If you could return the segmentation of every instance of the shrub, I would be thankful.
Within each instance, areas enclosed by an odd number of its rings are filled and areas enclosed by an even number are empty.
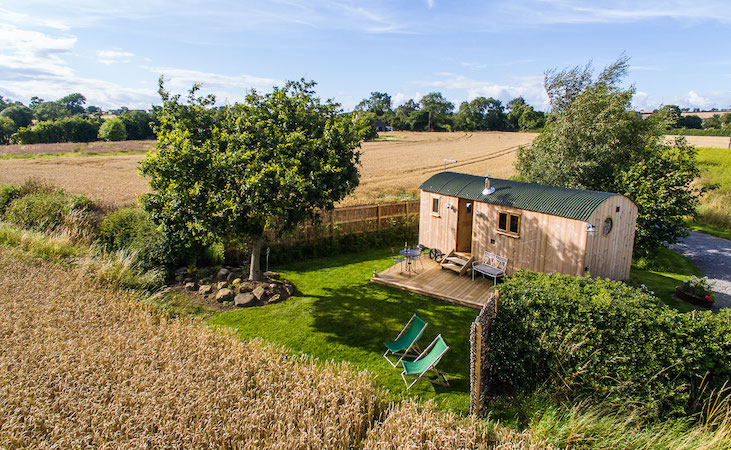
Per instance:
[[[90,232],[89,227],[93,225],[94,214],[91,209],[92,204],[90,200],[83,196],[70,195],[61,190],[51,192],[37,191],[20,196],[11,202],[5,211],[5,219],[12,223],[24,228],[47,232],[54,232],[65,231],[80,237],[82,234]],[[32,189],[31,185],[26,189]]]
[[[185,264],[197,257],[207,259],[205,250],[197,247],[187,247],[182,243],[175,242],[155,225],[147,212],[138,208],[126,208],[109,214],[104,218],[100,226],[100,241],[107,251],[124,251],[133,253],[140,266],[145,269],[158,269],[164,271],[169,271],[179,265]]]
[[[121,119],[117,118],[113,118],[105,121],[104,122],[99,129],[98,135],[99,139],[110,141],[118,141],[125,140],[127,136],[125,125]]]
[[[500,301],[498,315],[492,326],[489,353],[493,382],[516,390],[531,391],[542,385],[548,385],[558,393],[572,397],[585,395],[602,400],[632,400],[645,403],[650,411],[658,415],[684,414],[693,396],[691,386],[697,385],[707,372],[709,387],[718,387],[731,378],[731,310],[715,314],[709,311],[683,314],[658,303],[655,298],[623,283],[607,280],[521,272],[499,287]]]
[[[7,185],[0,185],[0,215],[3,214],[10,203],[12,201],[19,196],[20,190],[17,186]]]

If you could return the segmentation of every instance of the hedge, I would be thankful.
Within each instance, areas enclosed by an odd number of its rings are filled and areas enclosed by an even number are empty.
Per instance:
[[[492,325],[488,356],[492,371],[492,383],[515,391],[530,392],[542,386],[572,397],[588,396],[598,400],[630,400],[642,403],[659,416],[689,413],[689,405],[695,402],[695,390],[707,373],[707,394],[731,378],[731,311],[681,313],[661,304],[650,294],[616,281],[520,271],[499,287],[500,299],[497,318]]]

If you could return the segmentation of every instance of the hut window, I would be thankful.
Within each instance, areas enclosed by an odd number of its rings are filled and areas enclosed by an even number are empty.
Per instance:
[[[438,215],[439,213],[439,197],[433,197],[432,200],[432,214],[434,215]]]
[[[520,215],[506,212],[499,212],[498,223],[498,230],[511,235],[519,236],[520,228]]]
[[[604,222],[603,225],[602,230],[602,234],[606,236],[607,235],[611,232],[613,226],[613,222],[611,218],[607,217]]]

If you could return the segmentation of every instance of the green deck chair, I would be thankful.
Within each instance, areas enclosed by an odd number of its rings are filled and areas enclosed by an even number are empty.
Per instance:
[[[414,313],[413,315],[393,342],[385,343],[387,349],[383,356],[395,369],[412,348],[417,352],[421,352],[416,341],[420,338],[428,324]],[[388,357],[389,353],[400,357],[394,364]],[[411,324],[410,330],[406,331]]]
[[[436,366],[443,356],[449,349],[442,337],[439,334],[432,342],[419,356],[415,361],[402,361],[402,365],[404,369],[401,375],[407,386],[407,390],[422,378],[426,372],[431,371],[436,372],[436,379],[424,378],[433,383],[445,386],[450,386],[443,373],[436,369]],[[405,376],[417,377],[410,385]]]

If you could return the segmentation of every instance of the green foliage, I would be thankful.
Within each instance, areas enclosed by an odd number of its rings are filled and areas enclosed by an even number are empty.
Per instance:
[[[681,128],[696,129],[702,129],[702,120],[699,116],[695,115],[688,115],[686,116],[682,116],[677,123],[677,127]]]
[[[78,116],[67,117],[57,120],[40,122],[31,128],[21,128],[13,137],[16,142],[22,144],[48,143],[69,142],[90,142],[96,140],[100,124],[99,120],[89,119],[85,119]]]
[[[188,105],[180,104],[178,95],[172,96],[165,91],[161,81],[160,92],[164,105],[159,119],[157,151],[149,154],[141,163],[141,174],[150,177],[151,192],[142,198],[145,208],[168,235],[175,235],[177,242],[207,244],[219,239],[228,244],[242,239],[260,243],[265,232],[280,233],[288,231],[307,219],[315,219],[315,209],[332,209],[335,203],[354,190],[358,183],[359,153],[353,150],[361,143],[360,128],[350,117],[340,115],[339,105],[329,102],[323,103],[314,95],[313,82],[290,82],[266,95],[251,91],[240,105],[212,109],[214,99],[196,97],[197,86],[191,88]],[[258,261],[256,246],[252,260]],[[258,270],[257,264],[252,264],[252,271]]]
[[[716,114],[712,116],[707,118],[703,121],[702,127],[705,129],[721,129],[723,126],[722,121],[721,123],[720,115]]]
[[[155,135],[152,128],[153,120],[153,116],[144,111],[136,110],[126,112],[119,117],[124,123],[127,135],[126,134],[126,139],[133,140],[155,139]]]
[[[84,114],[85,110],[84,105],[86,102],[86,98],[80,93],[72,93],[56,101],[63,106],[69,114],[75,115],[80,114]]]
[[[696,398],[692,388],[705,377],[709,387],[718,388],[731,377],[731,311],[680,313],[657,303],[654,297],[620,282],[598,279],[542,274],[520,271],[500,287],[500,305],[497,318],[491,326],[491,338],[488,353],[494,382],[527,392],[543,387],[571,398],[588,396],[601,401],[633,401],[643,404],[658,417],[678,414],[685,415]]]
[[[58,102],[52,101],[42,102],[33,108],[33,114],[35,119],[39,121],[54,121],[71,115],[64,105]]]
[[[391,97],[389,94],[380,92],[371,92],[370,97],[361,101],[355,108],[356,111],[368,111],[374,113],[378,118],[391,110]]]
[[[0,117],[6,117],[11,119],[14,123],[14,127],[16,130],[22,127],[26,127],[31,124],[33,117],[33,112],[27,107],[21,104],[14,104],[4,108],[0,113]]]
[[[509,110],[507,117],[507,125],[509,129],[522,131],[533,130],[541,128],[545,125],[545,114],[541,111],[535,111],[533,107],[527,104],[521,96],[510,101],[507,106]]]
[[[731,133],[731,127],[727,126],[723,128],[707,128],[699,129],[681,128],[669,130],[668,134],[684,135],[689,136],[723,136],[728,137]]]
[[[11,118],[7,117],[0,117],[0,145],[9,144],[12,136],[16,129],[15,124]]]
[[[175,252],[175,247],[157,227],[145,211],[137,208],[125,208],[106,215],[100,226],[99,241],[107,251],[124,251],[132,254],[143,269],[160,269],[166,271],[174,269],[178,265],[193,259],[195,255],[190,252]]]
[[[712,302],[715,300],[715,294],[712,289],[712,287],[707,277],[702,277],[692,276],[679,287],[682,291],[696,296],[701,298],[705,298]]]
[[[91,215],[92,202],[87,197],[70,195],[60,190],[50,192],[38,191],[20,196],[9,203],[4,215],[6,220],[23,228],[46,232],[60,231],[64,229],[68,230],[75,225],[88,224],[83,221],[85,217]]]
[[[20,190],[17,186],[9,185],[0,185],[0,218],[4,214],[5,210],[12,201],[20,196]]]
[[[617,175],[618,180],[617,190],[635,201],[639,208],[635,238],[635,252],[640,255],[646,254],[665,243],[675,243],[681,237],[689,235],[685,218],[694,215],[699,201],[699,190],[691,184],[700,174],[696,159],[697,152],[694,147],[688,145],[683,138],[678,138],[671,146],[663,145],[656,141],[647,145],[630,163],[627,167],[621,169]]]
[[[99,129],[98,134],[99,139],[109,141],[119,141],[127,139],[127,134],[124,122],[119,118],[112,118],[104,121],[104,122]]]
[[[454,118],[454,128],[458,130],[504,130],[508,128],[507,117],[500,101],[492,98],[479,97],[469,102],[463,102]]]
[[[454,104],[446,99],[440,92],[432,92],[422,97],[420,101],[420,111],[427,113],[427,125],[426,129],[430,131],[439,130],[451,130],[451,114],[454,108]]]
[[[665,129],[677,110],[668,106],[659,114],[644,120],[630,108],[634,87],[622,89],[621,82],[628,70],[628,58],[622,57],[601,72],[595,81],[590,65],[559,71],[548,71],[545,84],[553,110],[542,133],[534,141],[532,146],[519,148],[516,167],[522,179],[538,183],[620,193],[635,201],[640,209],[635,248],[640,255],[665,242],[674,242],[687,233],[683,217],[694,214],[699,191],[691,187],[691,183],[698,174],[694,150],[683,140],[677,140],[671,145],[664,145]]]

